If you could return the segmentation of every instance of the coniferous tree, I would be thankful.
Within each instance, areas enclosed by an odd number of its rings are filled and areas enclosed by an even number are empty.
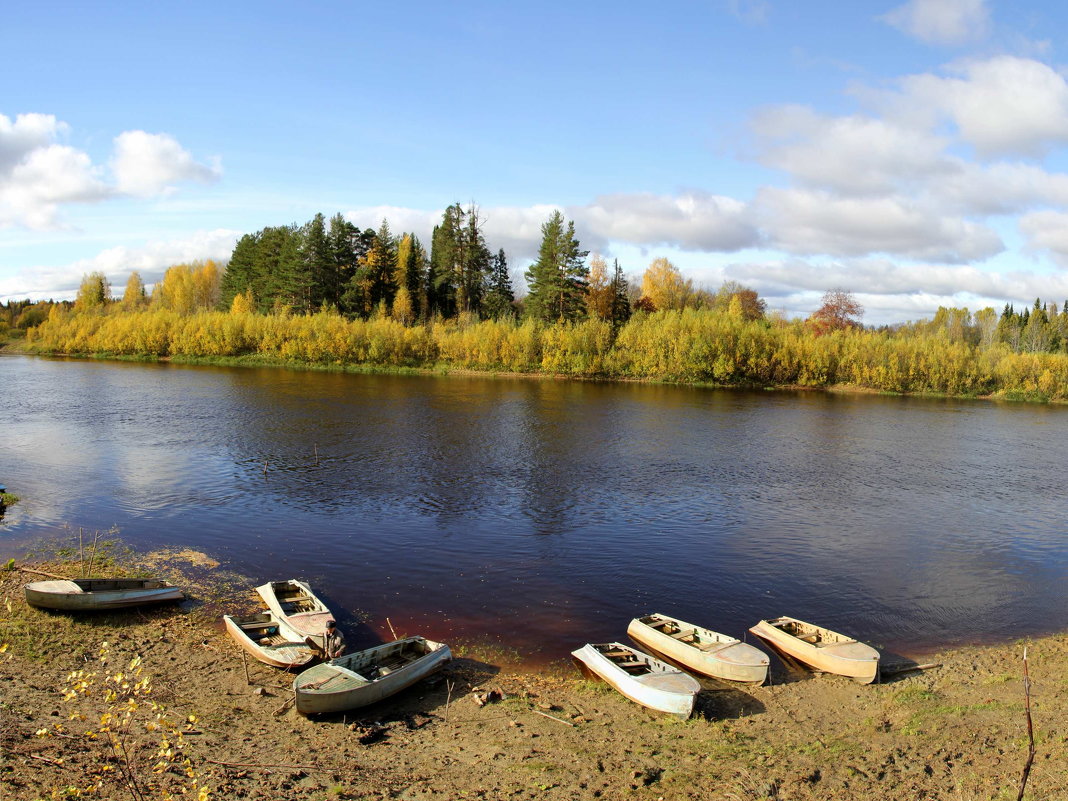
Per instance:
[[[342,297],[349,282],[354,274],[359,256],[364,255],[358,251],[361,240],[361,233],[357,227],[344,219],[339,212],[330,219],[327,237],[330,260],[330,268],[325,282],[324,291],[327,302],[335,304],[344,311],[349,311],[343,308]]]
[[[460,205],[456,203],[449,206],[443,214],[442,222],[434,228],[432,233],[428,285],[428,295],[429,313],[448,317],[456,315],[458,290],[457,279],[462,249],[461,239],[464,222],[464,213]]]
[[[308,286],[307,307],[311,310],[319,309],[324,303],[336,305],[337,299],[333,291],[333,267],[331,250],[324,215],[318,212],[314,218],[303,226],[301,238],[301,258]]]
[[[472,204],[464,214],[465,223],[461,231],[459,257],[456,266],[457,304],[459,312],[476,312],[480,310],[485,280],[491,269],[491,255],[481,230],[481,221],[479,217],[477,207]]]
[[[525,272],[529,290],[525,303],[526,313],[532,317],[547,321],[574,321],[585,313],[584,300],[588,271],[584,261],[588,251],[582,251],[575,236],[574,223],[570,220],[565,227],[563,215],[555,210],[547,222],[542,225],[542,240],[537,261]]]
[[[228,309],[232,304],[235,296],[250,291],[257,301],[262,300],[266,287],[261,268],[260,240],[262,232],[247,234],[241,237],[236,244],[222,279],[220,306]]]
[[[486,317],[496,319],[513,314],[514,294],[511,284],[506,257],[503,249],[499,249],[498,253],[491,257],[490,267],[486,282],[482,305],[482,311]]]
[[[632,312],[630,300],[630,290],[629,283],[625,277],[617,260],[614,260],[614,269],[612,283],[612,298],[611,321],[614,328],[618,330],[630,317]]]

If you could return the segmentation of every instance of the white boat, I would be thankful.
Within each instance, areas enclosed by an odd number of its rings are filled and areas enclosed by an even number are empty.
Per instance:
[[[227,631],[240,646],[258,660],[271,666],[287,669],[305,666],[316,657],[316,651],[304,642],[304,638],[268,609],[253,615],[245,616],[224,615],[223,618]]]
[[[723,680],[760,684],[766,680],[770,661],[767,655],[758,649],[735,638],[658,613],[631,620],[626,633],[640,646],[645,647],[701,675]]]
[[[572,653],[573,658],[588,672],[600,678],[629,699],[648,708],[669,713],[687,719],[692,713],[700,685],[692,676],[649,655],[623,644],[622,643],[587,644]]]
[[[874,648],[846,635],[789,617],[780,617],[761,621],[749,630],[781,652],[815,669],[853,678],[862,683],[872,683],[879,675],[879,652]]]
[[[368,705],[389,697],[437,671],[453,658],[447,645],[416,636],[410,637],[344,656],[308,669],[297,676],[293,682],[296,710],[305,715],[339,712]]]
[[[327,621],[333,619],[333,615],[324,603],[316,597],[307,583],[296,579],[281,581],[273,581],[255,588],[271,612],[297,632],[301,639],[310,637],[317,647],[323,648]]]
[[[33,606],[70,611],[86,611],[105,610],[172,601],[181,601],[185,596],[181,589],[161,579],[90,578],[78,579],[60,579],[28,583],[24,588],[26,601]]]

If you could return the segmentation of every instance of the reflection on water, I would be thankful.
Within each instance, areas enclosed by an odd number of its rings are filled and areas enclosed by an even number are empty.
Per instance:
[[[674,387],[526,380],[384,376],[78,362],[3,356],[0,360],[0,480],[23,498],[0,528],[0,555],[15,555],[62,524],[104,529],[117,524],[126,539],[140,546],[181,545],[203,550],[257,580],[308,577],[338,609],[365,612],[381,634],[387,615],[399,632],[470,638],[491,635],[529,655],[556,659],[586,640],[619,639],[633,615],[661,611],[739,636],[759,618],[790,613],[908,653],[961,641],[1014,637],[1060,628],[1068,604],[1061,590],[1068,565],[1058,486],[1066,462],[1058,436],[1068,410],[1058,407],[803,393],[745,393]]]

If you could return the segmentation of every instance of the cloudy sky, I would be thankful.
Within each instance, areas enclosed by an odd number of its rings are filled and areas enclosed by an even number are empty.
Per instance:
[[[478,203],[490,247],[504,248],[517,275],[536,252],[541,224],[555,207],[574,220],[583,246],[612,258],[637,277],[654,257],[667,256],[698,284],[714,288],[727,279],[748,284],[789,316],[809,314],[827,288],[856,292],[870,324],[920,319],[942,305],[978,307],[1068,298],[1068,6],[1030,0],[859,0],[702,0],[657,6],[600,2],[499,3],[206,3],[194,0],[181,4],[130,4],[126,11],[80,3],[19,3],[4,10],[0,41],[0,299],[71,297],[84,272],[103,269],[118,289],[135,268],[151,283],[168,264],[199,258],[226,259],[239,234],[341,211],[359,225],[414,231],[424,238],[449,202]]]

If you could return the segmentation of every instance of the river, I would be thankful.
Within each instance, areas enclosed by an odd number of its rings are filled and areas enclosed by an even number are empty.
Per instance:
[[[559,658],[584,642],[623,638],[629,618],[656,610],[738,636],[761,618],[788,613],[912,655],[959,643],[1002,641],[1065,628],[1068,541],[1063,493],[1068,407],[811,392],[750,392],[667,386],[459,376],[407,376],[79,361],[3,355],[0,359],[0,482],[22,498],[0,524],[0,552],[6,560],[63,531],[119,529],[123,540],[139,549],[170,547],[201,550],[257,583],[273,578],[306,577],[337,612],[356,646],[388,634],[386,617],[399,632],[451,640],[499,643],[533,662]]]

